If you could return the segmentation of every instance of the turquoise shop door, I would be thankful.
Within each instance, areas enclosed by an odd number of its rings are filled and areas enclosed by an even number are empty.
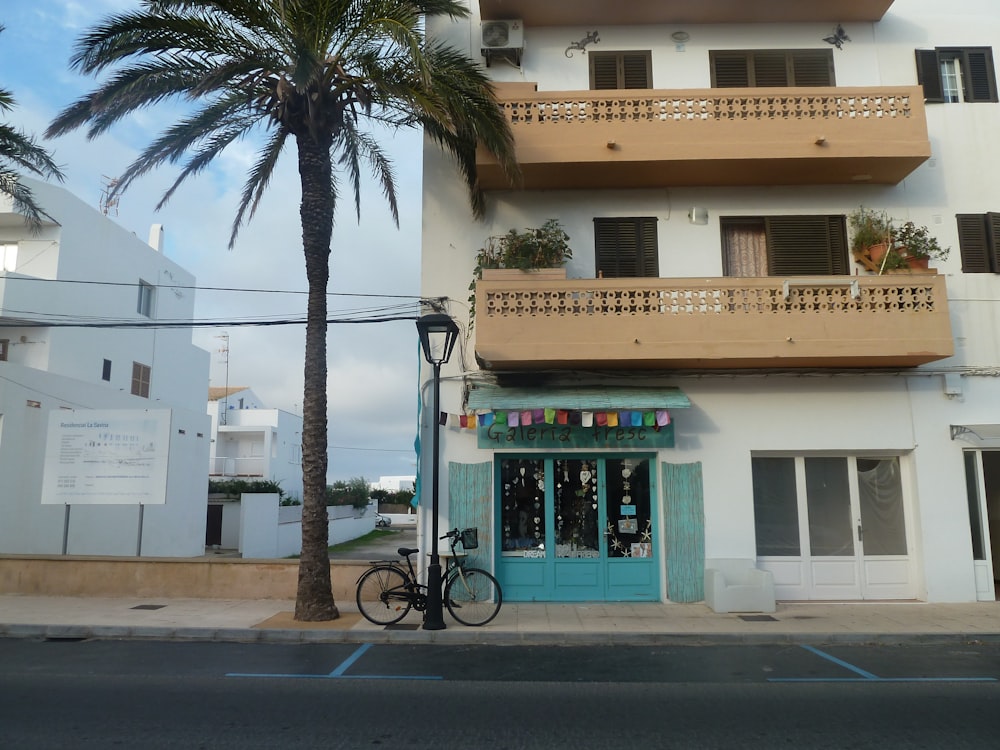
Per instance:
[[[498,458],[496,496],[499,544],[497,571],[507,601],[654,601],[659,599],[659,568],[656,538],[658,531],[654,461],[650,456],[561,456],[555,458],[503,456]]]

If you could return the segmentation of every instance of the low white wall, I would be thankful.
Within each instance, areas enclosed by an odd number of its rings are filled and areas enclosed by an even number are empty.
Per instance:
[[[342,543],[362,536],[375,528],[375,515],[364,510],[359,511],[350,506],[328,506],[329,521],[328,536],[330,545]],[[289,506],[279,508],[277,533],[277,546],[276,557],[285,557],[299,554],[301,550],[301,506]]]

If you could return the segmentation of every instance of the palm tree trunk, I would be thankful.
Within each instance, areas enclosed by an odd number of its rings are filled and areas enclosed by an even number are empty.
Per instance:
[[[301,191],[300,215],[308,285],[308,303],[305,348],[302,453],[303,484],[302,543],[294,619],[302,621],[336,620],[340,615],[333,598],[328,545],[328,519],[326,492],[328,458],[327,425],[327,289],[334,206],[331,178],[330,142],[317,142],[308,132],[296,135]]]

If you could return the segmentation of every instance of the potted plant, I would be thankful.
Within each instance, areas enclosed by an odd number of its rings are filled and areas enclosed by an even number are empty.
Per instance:
[[[475,308],[475,282],[484,278],[496,278],[511,273],[528,273],[546,276],[546,269],[553,269],[552,277],[565,278],[565,263],[573,257],[569,243],[569,237],[557,219],[549,219],[539,228],[528,228],[522,232],[512,228],[504,235],[490,237],[477,254],[473,280],[470,284],[470,333],[474,324]]]
[[[871,270],[882,270],[883,260],[892,246],[892,218],[884,211],[878,211],[861,206],[848,216],[848,221],[851,231],[851,248],[854,256]]]
[[[480,249],[476,257],[475,277],[479,279],[483,277],[482,271],[488,269],[514,269],[522,271],[533,271],[550,268],[561,268],[573,255],[568,243],[569,238],[557,219],[549,219],[539,228],[529,228],[524,231],[511,229],[504,235],[489,238],[484,247]]]
[[[909,221],[892,230],[892,247],[894,252],[900,255],[910,268],[928,268],[930,259],[943,260],[947,258],[950,252],[950,247],[942,247],[936,238],[932,236],[926,226],[918,226]]]

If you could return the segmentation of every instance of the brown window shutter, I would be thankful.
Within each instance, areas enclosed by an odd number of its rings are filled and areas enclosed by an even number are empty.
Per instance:
[[[918,84],[923,85],[925,102],[930,103],[944,103],[943,86],[940,73],[940,61],[936,50],[915,50]]]
[[[992,270],[990,261],[995,252],[991,253],[988,223],[985,216],[981,214],[960,214],[956,216],[963,273],[987,273]]]
[[[712,52],[710,55],[712,67],[712,86],[717,88],[750,87],[750,81],[749,56],[745,53],[734,53]]]
[[[792,76],[791,80],[794,86],[805,87],[823,87],[835,85],[832,50],[803,50],[791,53]]]
[[[759,87],[785,87],[789,85],[789,61],[785,52],[758,52],[753,54],[752,59],[753,72],[751,85]]]
[[[609,219],[605,218],[595,218],[595,251],[597,275],[605,278],[658,277],[656,223],[656,218],[650,217]]]
[[[837,275],[847,275],[851,273],[848,251],[846,221],[843,216],[827,216],[832,274]]]
[[[831,223],[828,216],[782,216],[778,217],[767,217],[765,221],[767,240],[769,275],[776,276],[815,275],[831,275],[836,273],[830,234]]]
[[[1000,213],[995,213],[991,212],[986,214],[987,231],[989,240],[988,251],[988,256],[990,264],[990,270],[996,273],[1000,273]]]
[[[618,56],[614,54],[607,54],[591,53],[589,56],[592,90],[618,89]]]
[[[651,73],[651,56],[647,53],[624,53],[622,57],[622,89],[647,89],[652,88]]]
[[[971,48],[964,51],[963,72],[964,97],[967,102],[998,102],[992,52],[990,48]]]

